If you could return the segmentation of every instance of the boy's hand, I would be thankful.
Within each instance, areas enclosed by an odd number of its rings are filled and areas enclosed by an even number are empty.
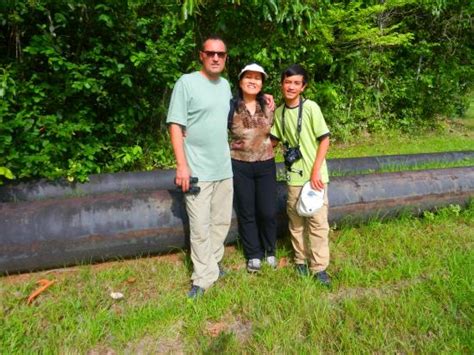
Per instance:
[[[264,98],[267,105],[269,109],[269,110],[273,112],[275,109],[275,104],[273,96],[270,94],[264,94]]]
[[[313,173],[311,177],[311,188],[319,191],[324,189],[324,182],[323,184],[321,173],[318,171],[317,173]]]
[[[329,136],[326,136],[320,139],[319,145],[316,157],[313,166],[311,176],[311,187],[316,190],[320,191],[320,190],[324,189],[324,184],[322,180],[321,169],[323,163],[329,146]]]

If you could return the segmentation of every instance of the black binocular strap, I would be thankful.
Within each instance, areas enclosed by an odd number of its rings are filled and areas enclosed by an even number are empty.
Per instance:
[[[299,140],[302,127],[302,116],[303,104],[304,100],[300,97],[299,104],[298,112],[297,131],[297,146],[299,146]],[[282,116],[282,128],[283,138],[285,135],[285,115],[286,103],[283,107]]]

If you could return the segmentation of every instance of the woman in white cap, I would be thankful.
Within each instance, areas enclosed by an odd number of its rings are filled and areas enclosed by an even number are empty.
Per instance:
[[[234,178],[234,198],[240,236],[247,261],[247,271],[252,272],[257,272],[261,269],[262,261],[266,261],[274,269],[277,265],[277,260],[275,256],[276,242],[276,171],[273,148],[270,138],[270,130],[273,123],[273,113],[266,105],[262,89],[267,75],[260,65],[253,63],[244,67],[239,75],[238,97],[234,99],[229,116],[229,127],[231,135],[230,145]]]

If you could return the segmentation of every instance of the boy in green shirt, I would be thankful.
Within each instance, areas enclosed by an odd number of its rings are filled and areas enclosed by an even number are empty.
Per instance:
[[[275,110],[274,124],[270,133],[275,140],[283,142],[285,149],[285,160],[287,168],[287,180],[288,188],[287,211],[292,244],[295,251],[295,267],[299,274],[308,275],[310,271],[316,280],[326,286],[330,286],[330,279],[326,272],[326,268],[329,264],[329,246],[328,237],[329,231],[327,185],[329,181],[325,157],[329,147],[329,138],[330,134],[319,106],[312,100],[302,98],[301,95],[306,87],[308,80],[308,75],[302,66],[296,64],[287,68],[281,75],[281,87],[285,103]],[[303,185],[309,181],[312,189],[320,191],[324,190],[323,205],[310,217],[299,216],[297,209],[297,204]],[[305,241],[305,224],[309,241],[309,249]]]

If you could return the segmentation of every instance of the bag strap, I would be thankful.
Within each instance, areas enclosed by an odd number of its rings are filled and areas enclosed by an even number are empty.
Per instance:
[[[230,131],[231,130],[233,121],[233,117],[236,109],[237,107],[237,98],[231,98],[230,101],[230,107],[227,120],[227,127]]]

